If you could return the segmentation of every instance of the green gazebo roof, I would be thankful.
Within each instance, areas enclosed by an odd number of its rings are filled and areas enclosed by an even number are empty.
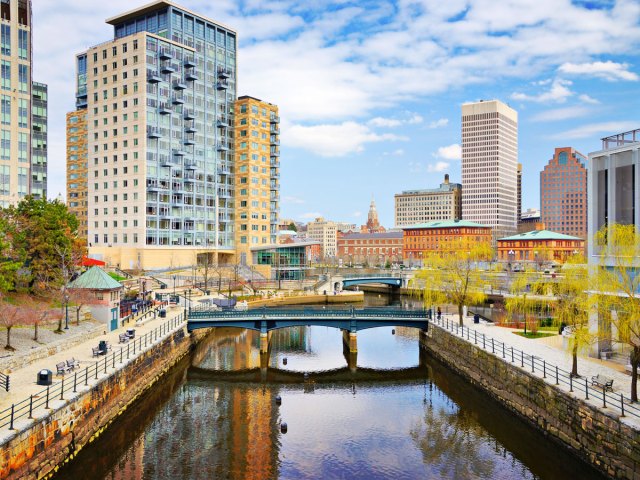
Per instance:
[[[517,240],[582,240],[581,238],[568,235],[547,230],[535,230],[526,232],[511,236],[498,239],[499,241],[510,240],[508,241]]]
[[[68,288],[74,289],[111,290],[122,288],[122,284],[114,279],[98,266],[93,266],[69,284]]]

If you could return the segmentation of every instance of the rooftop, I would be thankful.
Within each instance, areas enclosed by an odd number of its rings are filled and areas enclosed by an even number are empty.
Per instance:
[[[321,242],[315,241],[304,241],[300,242],[296,242],[283,244],[274,244],[255,247],[251,247],[250,251],[263,251],[292,248],[303,247],[315,245],[321,245]]]
[[[69,288],[74,289],[110,290],[123,288],[122,284],[114,279],[98,266],[95,266],[90,268],[85,272],[69,284]]]
[[[511,236],[498,239],[498,241],[513,240],[584,240],[580,238],[568,235],[547,230],[535,230]]]
[[[418,229],[425,229],[448,228],[458,228],[462,227],[471,228],[490,228],[489,226],[466,220],[445,220],[441,221],[435,221],[408,226],[403,228],[403,230]]]
[[[602,146],[603,150],[611,148],[620,147],[629,144],[633,143],[640,142],[640,129],[636,129],[634,130],[617,134],[602,138]]]
[[[340,238],[345,239],[391,239],[395,238],[400,240],[403,236],[402,231],[385,231],[387,232],[371,233],[346,233]]]

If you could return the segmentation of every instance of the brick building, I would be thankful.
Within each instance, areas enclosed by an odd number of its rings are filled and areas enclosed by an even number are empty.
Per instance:
[[[337,240],[337,255],[344,265],[352,266],[357,264],[380,265],[384,265],[388,262],[393,263],[398,263],[402,261],[402,243],[403,233],[400,231],[387,231],[389,232],[367,233],[339,233]]]
[[[585,239],[545,230],[535,230],[503,238],[498,239],[498,260],[506,262],[523,262],[543,264],[553,262],[562,263],[570,256],[584,253]]]

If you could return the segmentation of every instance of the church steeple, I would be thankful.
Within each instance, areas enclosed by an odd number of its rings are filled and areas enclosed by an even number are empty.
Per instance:
[[[380,226],[376,207],[374,198],[372,196],[366,227],[369,232],[374,232],[378,230]]]

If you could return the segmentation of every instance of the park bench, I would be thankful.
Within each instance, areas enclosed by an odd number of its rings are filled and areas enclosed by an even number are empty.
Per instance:
[[[66,360],[66,363],[68,367],[72,370],[76,368],[74,367],[79,367],[79,361],[73,357],[70,359]]]
[[[600,374],[591,377],[592,386],[597,386],[604,389],[606,391],[613,391],[612,389],[613,379],[607,377]]]
[[[100,349],[97,347],[92,347],[92,356],[94,357],[98,357],[100,354]]]
[[[125,333],[123,334],[119,334],[119,343],[127,343],[129,340],[129,336]]]
[[[58,375],[65,375],[67,372],[71,370],[71,369],[65,362],[61,362],[61,363],[56,364],[57,372]]]

